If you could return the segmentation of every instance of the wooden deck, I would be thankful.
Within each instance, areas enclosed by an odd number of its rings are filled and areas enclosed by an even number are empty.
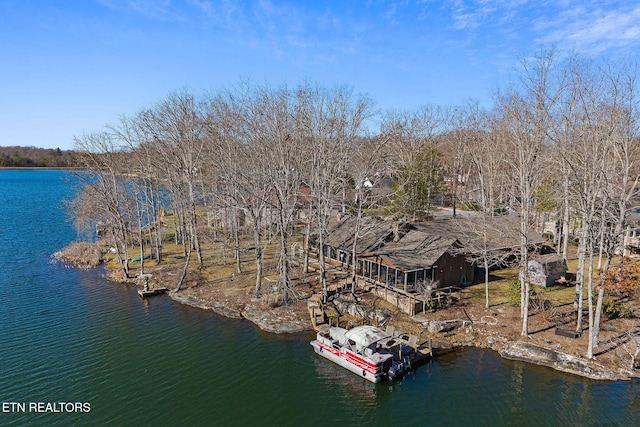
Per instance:
[[[430,309],[446,307],[455,301],[462,300],[462,288],[452,286],[435,289],[426,294],[422,294],[415,292],[404,291],[403,289],[385,285],[375,281],[367,280],[364,288],[367,289],[377,296],[396,306],[408,315],[412,316]]]

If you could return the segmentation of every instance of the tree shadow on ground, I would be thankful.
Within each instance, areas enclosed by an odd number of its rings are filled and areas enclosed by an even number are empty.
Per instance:
[[[594,352],[594,356],[596,357],[615,350],[628,343],[632,340],[630,338],[627,334],[623,333],[617,337],[613,337],[605,341],[599,343],[598,348],[603,345],[612,344],[612,345],[601,349],[597,352]]]

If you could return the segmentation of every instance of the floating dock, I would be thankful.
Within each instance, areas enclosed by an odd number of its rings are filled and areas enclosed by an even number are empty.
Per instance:
[[[149,289],[145,290],[141,288],[138,289],[138,293],[139,297],[144,298],[146,298],[166,293],[168,290],[168,288],[164,287],[160,288]]]

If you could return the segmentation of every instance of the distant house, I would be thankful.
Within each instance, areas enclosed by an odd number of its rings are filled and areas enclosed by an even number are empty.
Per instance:
[[[629,213],[626,218],[625,231],[622,240],[622,244],[625,256],[630,256],[632,253],[637,255],[640,251],[640,206],[635,206],[629,209]]]
[[[207,226],[215,228],[232,228],[235,220],[238,227],[254,227],[256,224],[248,208],[236,206],[230,201],[227,203],[220,203],[207,206]],[[245,194],[243,200],[259,205],[264,198],[266,201],[260,219],[260,227],[267,228],[278,224],[279,220],[279,212],[277,208],[277,199],[273,194],[269,193],[260,192],[255,194]],[[307,187],[301,187],[295,196],[289,196],[294,209],[291,215],[291,220],[294,224],[308,221],[311,202],[310,191]]]

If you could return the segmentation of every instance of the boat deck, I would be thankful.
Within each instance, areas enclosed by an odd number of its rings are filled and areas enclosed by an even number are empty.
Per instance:
[[[420,363],[429,359],[432,355],[431,339],[418,344],[418,336],[406,334],[394,334],[394,329],[390,327],[383,331],[376,327],[368,326],[359,326],[347,331],[343,328],[331,328],[324,324],[317,329],[327,329],[327,332],[321,331],[317,332],[317,339],[310,342],[316,353],[354,373],[372,382],[376,383],[387,377],[393,379],[399,375],[403,375],[414,368]]]

